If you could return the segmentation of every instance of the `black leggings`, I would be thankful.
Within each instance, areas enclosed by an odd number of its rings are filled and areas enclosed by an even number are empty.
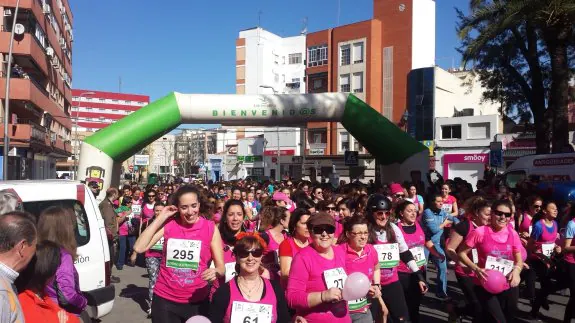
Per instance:
[[[405,297],[405,300],[409,300],[407,304],[409,315],[409,317],[413,323],[420,323],[420,316],[419,309],[423,295],[421,292],[419,285],[419,279],[417,275],[412,273],[407,273],[399,272],[399,279],[403,289]],[[423,270],[424,277],[426,276],[426,272]]]
[[[575,264],[566,262],[565,267],[566,265],[566,282],[570,291],[570,297],[565,310],[563,323],[570,323],[572,318],[575,317]]]
[[[511,288],[499,294],[494,295],[488,292],[481,286],[475,286],[475,292],[478,299],[483,306],[483,317],[481,322],[486,322],[509,323],[514,322],[516,314],[518,302],[518,287]]]
[[[535,301],[533,305],[532,312],[538,312],[540,307],[547,299],[549,295],[552,291],[551,276],[551,271],[544,262],[538,259],[531,259],[527,262],[531,268],[540,282],[541,284],[541,289],[536,294]]]
[[[397,281],[390,284],[381,286],[382,298],[389,311],[389,322],[401,322],[403,323],[410,322],[409,317],[409,313],[401,283]],[[382,310],[378,301],[373,301],[370,309],[375,322],[380,322],[382,318]]]
[[[463,312],[468,315],[472,317],[474,322],[481,322],[482,314],[482,309],[481,304],[476,295],[475,288],[474,279],[470,277],[456,275],[456,278],[465,298],[466,306]],[[458,310],[458,314],[461,315],[462,314]]]
[[[184,323],[191,317],[197,315],[202,315],[207,316],[209,303],[207,301],[198,303],[176,303],[158,296],[154,293],[152,305],[152,323]]]

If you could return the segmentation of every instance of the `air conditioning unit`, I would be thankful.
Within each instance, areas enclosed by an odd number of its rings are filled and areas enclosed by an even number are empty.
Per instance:
[[[66,44],[65,39],[63,38],[59,38],[59,43],[61,47],[64,47]]]
[[[54,55],[54,51],[52,47],[47,47],[46,49],[46,53],[48,57],[53,57]]]
[[[74,40],[73,32],[71,29],[69,32],[70,37],[70,41],[73,42]]]
[[[58,58],[54,56],[52,60],[52,66],[56,67],[59,66]]]
[[[43,4],[43,13],[46,14],[50,14],[51,12],[51,8],[49,4]]]
[[[5,9],[4,12],[4,16],[7,17],[12,16],[12,10],[10,9]]]

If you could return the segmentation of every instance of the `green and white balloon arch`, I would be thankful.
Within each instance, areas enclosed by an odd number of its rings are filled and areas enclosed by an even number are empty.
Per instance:
[[[86,138],[82,144],[77,179],[100,182],[103,191],[112,185],[117,186],[121,173],[121,163],[154,141],[182,124],[223,124],[229,126],[274,126],[302,124],[309,122],[338,122],[376,158],[380,164],[387,165],[400,164],[415,155],[425,156],[427,147],[415,140],[361,100],[351,94],[339,93],[262,95],[226,95],[204,94],[183,94],[174,92],[146,106]]]

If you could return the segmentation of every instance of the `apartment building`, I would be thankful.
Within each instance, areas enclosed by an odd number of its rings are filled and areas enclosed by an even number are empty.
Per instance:
[[[70,140],[72,122],[71,117],[72,93],[73,17],[68,0],[35,0],[21,1],[16,14],[16,0],[0,0],[0,11],[2,15],[0,22],[0,49],[2,61],[0,65],[0,99],[0,115],[3,120],[5,108],[4,101],[7,76],[9,47],[13,23],[16,23],[10,78],[9,109],[9,130],[8,179],[44,179],[56,177],[56,160],[70,156],[72,150]],[[1,126],[0,137],[4,138],[4,127]]]
[[[407,75],[413,69],[435,65],[435,0],[373,0],[373,19],[310,33],[306,40],[306,76],[308,93],[337,92],[352,93],[399,126],[407,107]],[[304,173],[312,179],[327,178],[334,170],[341,175],[340,179],[373,179],[375,175],[375,159],[338,123],[314,122],[307,125],[305,166]],[[348,167],[344,165],[344,151],[358,151],[360,159],[358,166]]]

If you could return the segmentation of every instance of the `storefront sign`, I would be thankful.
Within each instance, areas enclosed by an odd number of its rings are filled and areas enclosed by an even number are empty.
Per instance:
[[[317,148],[318,149],[309,149],[309,155],[324,155],[324,153],[325,149],[321,149]]]
[[[134,165],[145,166],[149,165],[149,155],[135,155],[134,158]]]
[[[221,159],[210,159],[211,169],[213,171],[221,171],[221,167],[222,161]]]
[[[293,149],[287,149],[283,150],[279,150],[279,155],[282,156],[291,156],[295,155],[295,150]],[[265,156],[277,156],[278,154],[278,150],[266,150],[264,153]]]
[[[237,161],[240,162],[252,163],[255,162],[262,162],[263,160],[263,156],[237,156]]]
[[[466,163],[476,163],[489,164],[489,154],[483,153],[477,153],[475,154],[444,154],[442,160],[443,158],[443,176],[445,179],[449,179],[449,164]]]

